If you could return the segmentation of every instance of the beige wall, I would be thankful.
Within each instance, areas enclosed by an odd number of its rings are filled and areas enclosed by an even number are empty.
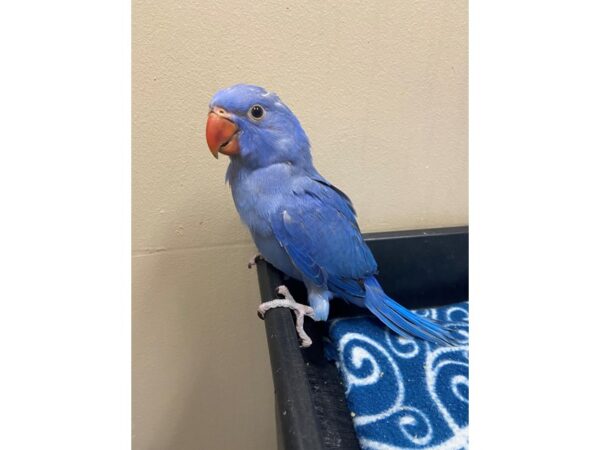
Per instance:
[[[212,159],[202,136],[209,98],[218,89],[237,82],[255,83],[276,91],[300,119],[312,141],[315,163],[319,170],[354,200],[363,232],[464,224],[467,220],[467,2],[383,1],[308,2],[287,5],[281,2],[212,2],[133,0],[133,365],[134,449],[196,449],[275,449],[272,385],[263,326],[254,313],[259,299],[255,273],[244,266],[255,250],[236,213],[224,177],[227,158]]]

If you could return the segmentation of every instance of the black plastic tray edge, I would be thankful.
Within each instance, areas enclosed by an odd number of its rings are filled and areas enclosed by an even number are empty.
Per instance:
[[[323,431],[316,416],[312,390],[306,372],[306,350],[299,348],[293,316],[289,310],[281,308],[268,311],[265,318],[265,327],[272,371],[275,394],[275,406],[279,448],[287,450],[328,450],[333,449],[360,450],[354,431],[350,411],[346,408],[336,425],[341,430],[331,430],[342,439],[332,445],[325,445]],[[363,236],[369,242],[462,234],[468,236],[468,226],[372,233],[368,233]],[[275,288],[284,282],[282,274],[264,260],[259,260],[256,265],[262,302],[271,300],[274,296]]]

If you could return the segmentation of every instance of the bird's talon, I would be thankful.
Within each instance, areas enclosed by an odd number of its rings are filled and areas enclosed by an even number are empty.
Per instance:
[[[305,339],[302,339],[301,341],[300,348],[307,348],[311,346],[312,344],[312,340],[309,338]]]
[[[276,294],[279,295],[284,296],[282,297],[286,299],[295,302],[295,300],[292,296],[288,288],[284,285],[281,285],[276,288]]]
[[[314,310],[309,306],[297,303],[286,286],[283,285],[276,288],[275,292],[284,298],[277,298],[259,305],[257,312],[259,318],[264,319],[265,314],[269,309],[281,307],[285,307],[293,310],[296,318],[296,331],[301,342],[300,347],[302,348],[306,348],[312,345],[312,341],[303,328],[304,320],[304,316],[308,316],[314,319]]]
[[[250,269],[257,264],[257,261],[263,259],[262,255],[258,254],[255,254],[250,260],[247,265],[248,269]]]

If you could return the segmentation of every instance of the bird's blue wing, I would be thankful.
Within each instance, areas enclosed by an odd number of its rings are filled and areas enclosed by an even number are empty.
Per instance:
[[[363,239],[355,219],[354,210],[349,200],[343,193],[326,182],[311,179],[305,185],[294,190],[294,199],[280,211],[272,224],[273,231],[280,244],[286,251],[297,268],[308,280],[341,296],[354,296],[363,297],[365,293],[363,280],[377,272],[377,265],[369,249]]]

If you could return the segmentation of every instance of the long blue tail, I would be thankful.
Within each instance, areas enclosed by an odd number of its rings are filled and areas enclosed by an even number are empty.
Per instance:
[[[406,337],[413,336],[436,343],[444,345],[458,345],[459,343],[456,331],[448,328],[441,323],[418,315],[403,307],[394,300],[385,294],[375,277],[370,277],[364,281],[366,291],[365,306],[376,316],[392,330],[401,336]]]

